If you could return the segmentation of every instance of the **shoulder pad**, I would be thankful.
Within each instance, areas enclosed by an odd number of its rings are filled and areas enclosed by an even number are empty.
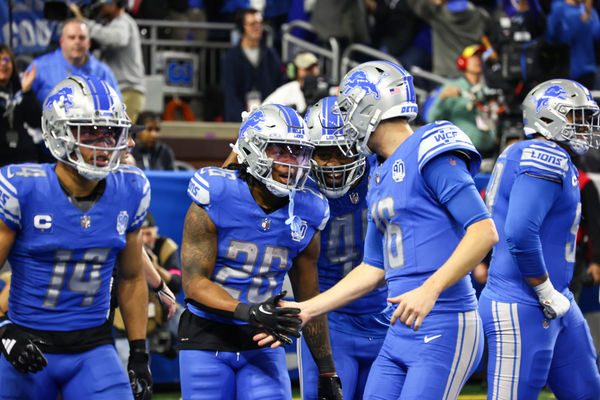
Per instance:
[[[150,204],[151,196],[150,184],[145,174],[138,167],[127,165],[120,165],[116,173],[121,175],[123,178],[126,174],[129,176],[134,175],[140,179],[123,179],[124,184],[127,186],[129,191],[135,199],[139,199],[139,203],[137,204],[137,208],[129,226],[129,232],[140,227],[144,220],[145,216]]]
[[[17,185],[21,190],[19,179],[15,177],[14,168],[11,172],[11,168],[17,167],[17,165],[8,165],[0,170],[0,217],[8,227],[15,231],[21,228],[21,206],[19,202],[19,191]]]
[[[187,193],[193,201],[200,205],[207,205],[217,200],[222,192],[224,187],[228,181],[235,181],[238,176],[235,171],[216,167],[207,167],[199,170],[192,176],[189,183]]]
[[[543,178],[562,182],[566,176],[569,166],[569,157],[567,153],[555,143],[550,141],[532,141],[523,147],[519,164],[522,172]]]
[[[420,141],[417,160],[419,172],[421,172],[426,163],[438,155],[451,151],[460,152],[466,155],[468,159],[468,167],[471,175],[475,176],[479,170],[481,162],[481,157],[467,135],[459,128],[455,125],[447,121],[436,121],[436,122],[425,126],[421,129],[425,130]]]
[[[307,194],[310,201],[317,203],[312,205],[312,207],[308,207],[307,210],[313,210],[314,213],[315,223],[316,228],[320,231],[324,229],[328,221],[330,216],[329,205],[328,201],[324,195],[319,191],[311,187],[306,186],[300,191]]]

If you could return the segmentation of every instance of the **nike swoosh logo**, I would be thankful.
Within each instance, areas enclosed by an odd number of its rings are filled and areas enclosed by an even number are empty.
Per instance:
[[[434,336],[428,337],[430,336],[425,336],[424,341],[425,343],[429,343],[429,342],[442,336],[443,335],[439,334]]]
[[[272,312],[268,311],[264,308],[264,305],[260,305],[259,307],[259,311],[260,311],[265,314],[270,314],[268,315],[272,314]]]

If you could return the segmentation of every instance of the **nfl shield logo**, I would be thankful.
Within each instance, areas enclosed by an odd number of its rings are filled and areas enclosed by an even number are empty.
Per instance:
[[[359,202],[360,198],[358,193],[356,192],[354,192],[350,194],[349,197],[352,204],[357,204]]]
[[[90,227],[91,225],[91,220],[90,216],[86,215],[85,215],[81,217],[81,226],[86,229]]]
[[[271,222],[268,218],[264,218],[263,220],[262,218],[261,224],[260,226],[263,231],[266,231],[270,229],[270,226]]]
[[[118,216],[117,219],[117,223],[116,228],[119,235],[121,235],[125,234],[128,222],[128,215],[127,211],[121,211]]]

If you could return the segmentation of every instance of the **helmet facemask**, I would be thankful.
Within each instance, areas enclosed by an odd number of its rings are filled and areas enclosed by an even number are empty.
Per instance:
[[[598,110],[591,109],[582,107],[583,108],[573,108],[565,112],[565,116],[567,120],[561,133],[562,140],[567,141],[572,150],[576,153],[582,155],[590,149],[588,148],[598,149],[600,144],[600,123],[598,114]]]
[[[359,155],[348,157],[351,161],[349,163],[336,165],[320,165],[313,157],[312,161],[312,173],[315,178],[320,189],[328,198],[339,198],[345,194],[358,182],[365,172],[366,160],[365,156]],[[318,152],[320,146],[316,146],[315,154]]]

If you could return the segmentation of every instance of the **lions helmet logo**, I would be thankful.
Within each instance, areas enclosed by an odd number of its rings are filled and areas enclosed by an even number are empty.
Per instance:
[[[240,131],[240,137],[245,137],[245,133],[250,129],[258,131],[262,131],[263,122],[265,121],[264,113],[261,109],[251,114],[244,122]]]
[[[533,98],[536,102],[536,113],[538,113],[541,107],[547,107],[549,102],[551,98],[557,98],[561,100],[565,100],[567,92],[565,89],[558,85],[552,85],[545,90],[542,96],[538,99]]]
[[[367,73],[361,70],[357,70],[348,77],[344,84],[344,94],[346,95],[352,91],[353,89],[357,88],[365,92],[365,96],[370,94],[374,95],[375,99],[380,99],[380,93],[377,86],[381,81],[384,77],[388,76],[390,74],[385,73],[380,76],[378,82],[371,82],[368,78]]]
[[[45,106],[47,110],[51,109],[54,103],[58,103],[59,107],[63,107],[66,114],[69,112],[69,108],[73,106],[72,98],[73,96],[73,89],[70,87],[64,87],[47,97],[46,101]]]

